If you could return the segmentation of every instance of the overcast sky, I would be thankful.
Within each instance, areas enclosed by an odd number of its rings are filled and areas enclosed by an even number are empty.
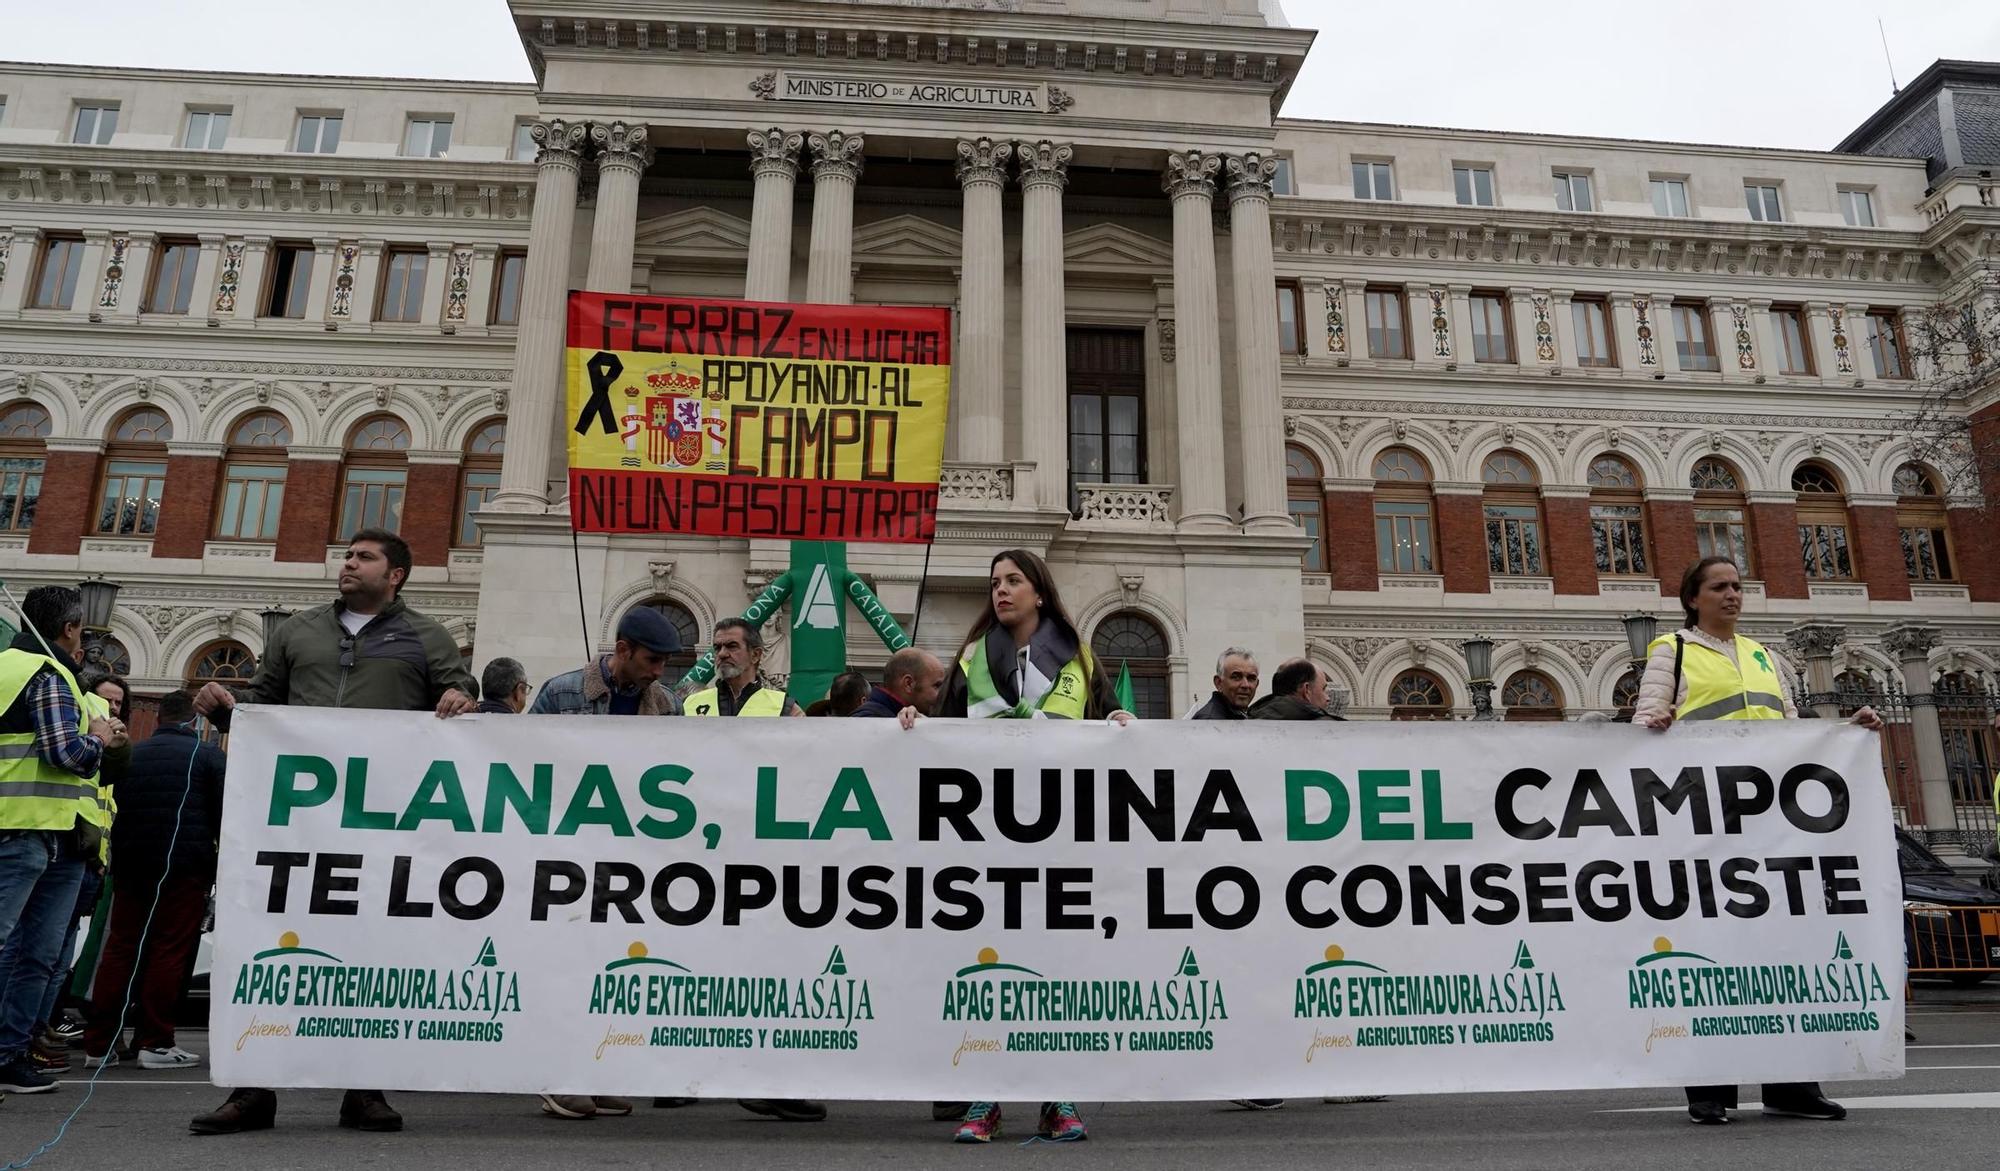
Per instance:
[[[1534,6],[1490,0],[1282,0],[1293,24],[1322,30],[1305,72],[1292,90],[1285,113],[1301,117],[1828,150],[1891,94],[1876,18],[1883,18],[1898,79],[1907,82],[1938,56],[2000,60],[2000,0],[1685,0],[1641,6],[1598,0],[1543,0]],[[14,60],[179,68],[508,80],[532,79],[502,0],[347,0],[335,7],[274,0],[100,0],[87,4],[0,0],[0,56]]]

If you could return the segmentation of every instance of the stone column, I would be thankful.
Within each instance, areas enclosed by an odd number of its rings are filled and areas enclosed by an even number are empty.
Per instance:
[[[432,242],[427,245],[424,286],[421,292],[420,323],[429,331],[438,331],[442,322],[444,304],[447,298],[452,280],[453,245],[448,242]]]
[[[1808,302],[1805,306],[1806,343],[1811,349],[1814,375],[1825,385],[1834,385],[1848,377],[1837,374],[1839,363],[1837,358],[1829,304],[1824,302]]]
[[[1800,707],[1809,706],[1822,719],[1839,720],[1839,704],[1835,689],[1836,672],[1833,655],[1844,639],[1844,627],[1834,623],[1808,622],[1792,628],[1786,634],[1787,646],[1805,662],[1809,695],[1794,697]]]
[[[30,287],[35,275],[35,262],[43,233],[39,228],[18,227],[0,233],[0,313],[10,317],[17,316],[29,300]]]
[[[1225,162],[1231,233],[1239,439],[1245,528],[1254,531],[1286,532],[1293,528],[1286,503],[1276,287],[1269,213],[1276,159],[1252,152],[1228,157]]]
[[[1736,303],[1744,312],[1743,338],[1739,344],[1732,303],[1728,299],[1711,297],[1704,301],[1710,337],[1724,381],[1748,381],[1757,371],[1754,341],[1749,335],[1747,306]]]
[[[1645,298],[1648,310],[1648,317],[1658,356],[1658,365],[1651,371],[1654,378],[1680,375],[1681,371],[1678,355],[1678,328],[1674,316],[1674,308],[1671,296],[1653,294]],[[1639,303],[1635,300],[1635,314]]]
[[[557,119],[535,124],[531,134],[537,145],[537,180],[526,265],[521,291],[508,440],[503,460],[501,486],[486,507],[496,511],[536,513],[546,511],[553,444],[562,431],[558,419],[564,408],[562,371],[565,337],[567,289],[579,169],[586,136],[586,126]]]
[[[640,178],[654,158],[646,125],[618,122],[591,124],[589,136],[599,164],[596,206],[585,287],[591,291],[630,293]]]
[[[1005,250],[1002,205],[1007,163],[1013,155],[1013,144],[982,138],[957,141],[957,174],[963,190],[963,205],[959,337],[953,365],[958,374],[958,456],[971,463],[998,464],[1004,456],[1004,404],[1003,385],[1005,330],[1004,272]]]
[[[1896,658],[1903,674],[1905,688],[1912,715],[1912,728],[1923,798],[1925,828],[1932,831],[1955,831],[1958,827],[1940,720],[1935,704],[1928,664],[1928,653],[1940,643],[1939,628],[1917,621],[1902,621],[1893,625],[1882,635],[1882,645]]]
[[[232,250],[240,248],[233,290],[228,297],[234,306],[233,317],[250,322],[264,315],[269,295],[265,278],[271,267],[272,238],[265,236],[249,236],[237,242],[223,241],[218,254],[213,289],[214,318],[218,321],[232,312],[224,308],[224,294],[228,286]],[[201,272],[197,271],[197,286],[201,286]]]
[[[746,300],[790,301],[795,182],[798,171],[798,158],[805,136],[775,127],[748,132],[754,188],[745,291]]]
[[[1658,369],[1656,346],[1651,352],[1652,360],[1649,364],[1642,356],[1644,350],[1637,332],[1638,324],[1634,293],[1613,291],[1608,296],[1611,336],[1616,368],[1628,374],[1649,374]],[[1649,310],[1649,335],[1651,331]]]
[[[1163,182],[1173,207],[1173,258],[1176,310],[1177,377],[1180,523],[1183,528],[1217,530],[1232,526],[1224,502],[1223,463],[1214,453],[1216,438],[1222,434],[1219,314],[1213,236],[1212,203],[1221,157],[1192,149],[1169,155]]]
[[[1575,334],[1576,330],[1575,317],[1573,310],[1573,289],[1552,289],[1549,294],[1551,303],[1550,313],[1552,326],[1558,351],[1557,371],[1564,369],[1581,369]],[[1608,324],[1608,328],[1615,329],[1615,325]]]
[[[336,253],[341,244],[338,239],[319,237],[312,240],[314,251],[307,298],[302,320],[315,323],[327,322],[336,265]]]
[[[806,301],[814,303],[849,304],[852,297],[852,249],[854,192],[863,168],[864,136],[836,131],[809,134],[807,142],[813,156],[814,191]]]
[[[493,302],[496,292],[498,245],[490,243],[472,244],[473,260],[464,321],[456,323],[458,329],[478,334],[486,333],[491,324],[494,307]]]
[[[108,265],[97,301],[96,312],[102,319],[129,324],[136,323],[141,311],[150,298],[154,256],[158,236],[151,232],[132,232],[127,234],[124,254],[115,286]],[[189,312],[193,314],[196,303],[191,293]]]
[[[1045,139],[1033,144],[1016,143],[1023,194],[1021,304],[1023,455],[1036,464],[1036,506],[1044,511],[1068,510],[1064,244],[1062,194],[1074,148]]]
[[[1772,319],[1772,302],[1767,299],[1753,299],[1747,302],[1751,328],[1758,357],[1758,368],[1752,380],[1762,383],[1772,376],[1783,372],[1783,351],[1779,344],[1776,326]]]

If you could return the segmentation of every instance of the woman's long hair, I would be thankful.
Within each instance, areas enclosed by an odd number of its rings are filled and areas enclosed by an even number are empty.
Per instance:
[[[1691,629],[1698,625],[1698,613],[1693,602],[1700,591],[1706,573],[1712,566],[1727,564],[1741,572],[1732,558],[1720,556],[1710,556],[1697,561],[1684,573],[1679,590],[1679,598],[1684,610],[1685,619],[1684,628]]]
[[[1002,559],[1014,562],[1042,600],[1039,622],[1054,623],[1083,653],[1088,650],[1080,631],[1062,603],[1050,568],[1041,556],[1028,549],[1017,548],[1000,551],[989,562],[989,589],[986,604],[962,644],[982,654],[986,635],[1000,623],[992,607],[990,580],[991,572]],[[1088,680],[1090,699],[1086,713],[1089,718],[1103,718],[1117,707],[1115,691],[1101,663],[1091,654]]]

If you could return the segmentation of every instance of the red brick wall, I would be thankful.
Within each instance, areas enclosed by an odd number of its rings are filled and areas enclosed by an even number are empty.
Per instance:
[[[457,514],[458,465],[417,463],[410,465],[402,513],[400,534],[411,547],[413,562],[418,565],[442,565],[446,563]]]
[[[1809,597],[1799,537],[1796,505],[1789,503],[1752,503],[1748,509],[1753,541],[1754,578],[1764,583],[1767,598],[1803,599]]]
[[[1990,504],[1986,509],[1970,508],[1952,508],[1947,512],[1955,572],[1959,580],[1968,586],[1971,600],[1977,602],[2000,601],[2000,510]]]
[[[1871,600],[1910,600],[1911,592],[1905,563],[1901,550],[1895,507],[1891,505],[1852,505],[1849,510],[1853,533],[1852,545],[1859,559],[1855,567],[1856,577],[1867,584]]]
[[[1543,506],[1548,526],[1547,551],[1554,592],[1560,595],[1597,595],[1598,580],[1590,523],[1588,499],[1575,497],[1544,497]]]
[[[153,557],[200,558],[211,528],[221,464],[219,457],[185,455],[169,456],[158,525],[153,544]]]
[[[1338,491],[1325,493],[1326,520],[1322,539],[1329,552],[1331,567],[1331,585],[1334,590],[1374,591],[1379,587],[1376,537],[1374,532],[1373,513],[1374,496],[1372,492]]]
[[[82,534],[94,515],[98,488],[97,475],[99,456],[93,453],[56,451],[46,455],[42,485],[28,547],[30,553],[73,554],[78,553]]]
[[[275,560],[295,562],[324,562],[335,518],[339,488],[340,463],[330,460],[293,460],[288,465],[285,497],[281,514],[275,554]]]
[[[1481,496],[1472,495],[1439,494],[1435,498],[1438,527],[1438,546],[1445,591],[1462,593],[1490,593],[1488,553],[1485,539]]]
[[[1644,506],[1650,545],[1649,566],[1660,581],[1660,592],[1663,597],[1677,597],[1680,578],[1700,557],[1694,519],[1694,508],[1692,502],[1675,500],[1647,500]]]

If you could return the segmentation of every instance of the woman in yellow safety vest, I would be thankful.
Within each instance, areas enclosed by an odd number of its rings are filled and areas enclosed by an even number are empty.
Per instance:
[[[973,626],[933,714],[942,717],[1108,720],[1124,725],[1134,717],[1118,707],[1114,686],[1085,644],[1059,598],[1049,567],[1041,557],[1023,548],[999,552],[990,563],[989,603]],[[1001,1109],[999,1102],[934,1103],[934,1113],[941,1118],[963,1118],[953,1140],[962,1143],[987,1143],[1000,1131]],[[1043,1102],[1039,1118],[1039,1135],[1054,1142],[1086,1139],[1088,1133],[1072,1102]],[[922,713],[906,707],[899,717],[907,729]]]
[[[1737,631],[1743,595],[1739,569],[1730,558],[1710,557],[1698,561],[1683,576],[1679,593],[1686,620],[1683,629],[1660,636],[1651,643],[1633,723],[1662,731],[1676,721],[1798,718],[1797,709],[1767,648]],[[1817,1083],[1765,1083],[1762,1093],[1764,1114],[1822,1120],[1844,1119],[1846,1109],[1826,1098]],[[1729,1110],[1738,1104],[1735,1085],[1687,1087],[1688,1112],[1693,1123],[1715,1125],[1729,1123]],[[1852,722],[1877,730],[1883,722],[1872,708],[1863,707]]]

